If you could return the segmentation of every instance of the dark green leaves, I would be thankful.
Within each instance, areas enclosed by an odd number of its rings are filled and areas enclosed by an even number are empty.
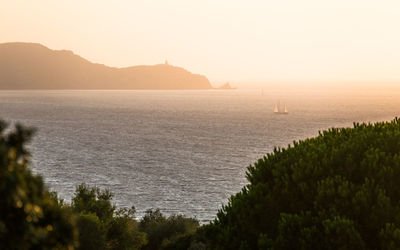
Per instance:
[[[0,121],[0,234],[0,249],[63,249],[72,248],[77,245],[77,232],[75,228],[75,217],[70,209],[62,206],[54,195],[48,192],[43,183],[40,177],[32,175],[29,169],[29,155],[25,147],[26,142],[30,140],[33,131],[20,125],[16,125],[15,129],[6,134],[6,123]]]
[[[354,128],[334,128],[319,133],[317,137],[297,142],[285,149],[278,148],[248,168],[247,177],[250,183],[242,192],[232,196],[229,204],[220,211],[216,220],[205,228],[205,234],[210,248],[221,249],[239,249],[245,246],[254,249],[261,247],[265,249],[400,249],[400,128],[400,123],[397,118],[392,121],[372,124],[354,124]]]

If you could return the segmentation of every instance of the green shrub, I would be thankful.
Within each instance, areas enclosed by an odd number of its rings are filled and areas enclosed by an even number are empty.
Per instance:
[[[107,222],[112,219],[115,211],[116,211],[116,207],[111,202],[113,194],[107,189],[101,190],[96,187],[91,188],[85,184],[82,184],[78,186],[77,185],[75,193],[72,199],[72,204],[71,204],[74,209],[80,213],[84,213],[88,214],[90,213],[94,214],[103,222]]]
[[[62,249],[73,248],[77,243],[77,232],[75,228],[75,220],[73,214],[68,208],[61,205],[54,194],[49,193],[42,180],[39,176],[34,176],[29,169],[29,154],[25,148],[25,144],[29,141],[32,135],[32,130],[17,125],[14,130],[6,134],[7,125],[0,120],[0,249]]]
[[[147,238],[145,233],[138,231],[138,223],[132,216],[127,213],[119,213],[118,215],[114,216],[113,220],[110,222],[107,234],[107,239],[109,243],[107,249],[113,249],[117,250],[124,249],[141,249],[147,242]]]
[[[130,210],[124,209],[118,209],[111,203],[113,194],[108,189],[102,190],[96,187],[90,187],[85,184],[81,184],[76,189],[71,206],[76,212],[80,213],[79,222],[79,233],[80,249],[139,249],[147,243],[146,234],[138,231],[138,223],[134,216],[135,210],[133,206]]]
[[[106,240],[106,234],[105,229],[103,225],[99,219],[96,214],[89,213],[89,214],[80,214],[77,225],[79,229],[79,249],[92,250],[105,249],[106,245],[105,246]]]
[[[147,250],[164,249],[185,249],[184,247],[191,242],[186,240],[188,236],[193,235],[196,231],[199,225],[198,220],[191,218],[187,218],[181,215],[172,215],[167,218],[158,210],[147,210],[145,215],[140,222],[139,226],[139,230],[146,233],[149,241],[147,245],[142,248]]]
[[[248,169],[247,178],[249,182],[239,193],[231,197],[228,204],[219,211],[214,222],[204,227],[202,231],[209,248],[218,249],[392,249],[400,249],[400,122],[397,118],[390,122],[381,122],[373,124],[354,124],[354,128],[334,128],[323,132],[317,137],[297,142],[285,149],[276,148],[273,153],[268,154]]]

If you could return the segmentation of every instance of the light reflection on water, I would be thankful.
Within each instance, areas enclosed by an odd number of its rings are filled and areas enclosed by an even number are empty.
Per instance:
[[[393,119],[399,113],[400,93],[375,93],[287,92],[269,92],[265,90],[263,97],[258,90],[235,90],[227,91],[212,90],[208,91],[0,91],[0,118],[10,121],[20,121],[39,130],[30,146],[33,156],[33,171],[44,176],[45,181],[65,199],[69,200],[77,184],[84,183],[110,189],[114,192],[116,205],[128,207],[134,204],[140,217],[148,208],[159,208],[167,214],[180,213],[190,216],[195,216],[203,222],[213,219],[222,203],[226,203],[229,196],[239,191],[247,183],[245,177],[246,167],[277,146],[285,146],[295,140],[317,135],[318,131],[334,126],[351,126],[353,121],[372,121]],[[278,100],[287,105],[290,115],[273,115],[273,107]]]

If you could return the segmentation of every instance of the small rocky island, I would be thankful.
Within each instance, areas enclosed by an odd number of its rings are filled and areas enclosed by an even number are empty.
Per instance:
[[[230,89],[235,89],[237,88],[232,88],[229,82],[227,82],[218,88],[216,89],[225,89],[223,90]]]
[[[93,63],[67,50],[52,50],[40,44],[34,43],[4,43],[0,45],[0,89],[94,89],[121,90],[125,89],[134,90],[171,90],[212,89],[210,82],[205,76],[192,73],[180,67],[172,66],[167,63],[148,66],[136,66],[121,68],[110,67],[102,64]]]

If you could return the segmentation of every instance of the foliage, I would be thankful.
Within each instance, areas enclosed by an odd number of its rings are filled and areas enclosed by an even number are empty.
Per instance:
[[[187,245],[191,243],[190,238],[188,242],[187,238],[195,233],[199,225],[198,220],[191,218],[187,218],[181,215],[172,215],[167,218],[158,210],[147,210],[145,215],[140,222],[139,226],[139,230],[144,232],[147,234],[149,243],[142,248],[147,250],[160,249],[187,249]]]
[[[209,248],[216,249],[390,249],[400,249],[400,120],[396,118],[390,122],[381,122],[373,124],[354,124],[354,128],[334,128],[323,132],[317,137],[297,142],[285,149],[276,148],[273,153],[268,154],[248,169],[247,177],[249,184],[238,193],[230,198],[229,203],[219,211],[215,220],[201,230]]]
[[[62,249],[73,248],[77,242],[77,233],[75,227],[74,217],[70,210],[60,204],[54,194],[49,193],[42,180],[39,176],[34,176],[29,169],[29,154],[25,147],[34,132],[30,129],[25,128],[20,125],[16,125],[14,130],[6,133],[7,124],[0,121],[0,227],[0,249],[29,249],[33,248],[42,249]]]
[[[111,202],[113,194],[107,189],[101,190],[97,187],[90,187],[85,184],[80,184],[82,185],[77,186],[74,196],[72,199],[72,207],[77,211],[81,213],[87,214],[91,213],[96,215],[103,222],[107,222],[112,219],[113,215],[117,208]]]
[[[104,249],[105,247],[105,235],[106,233],[102,223],[99,219],[95,214],[90,213],[88,214],[80,214],[77,224],[79,229],[79,249],[91,250]]]
[[[117,209],[111,202],[113,194],[108,190],[101,190],[95,186],[91,188],[84,184],[80,184],[76,189],[75,195],[72,199],[72,207],[75,211],[80,213],[79,224],[79,233],[80,249],[139,249],[148,242],[144,233],[138,231],[138,225],[134,216],[135,210],[133,206],[130,210],[124,209]]]
[[[164,245],[161,249],[166,250],[207,250],[206,246],[202,241],[197,238],[197,234],[195,233],[191,233],[181,236],[180,236]]]
[[[134,214],[135,210],[133,207],[129,210],[123,209],[119,209],[113,219],[110,223],[109,228],[107,234],[107,238],[110,243],[107,249],[139,249],[144,246],[147,242],[147,238],[145,233],[138,231],[138,222],[134,218]]]

